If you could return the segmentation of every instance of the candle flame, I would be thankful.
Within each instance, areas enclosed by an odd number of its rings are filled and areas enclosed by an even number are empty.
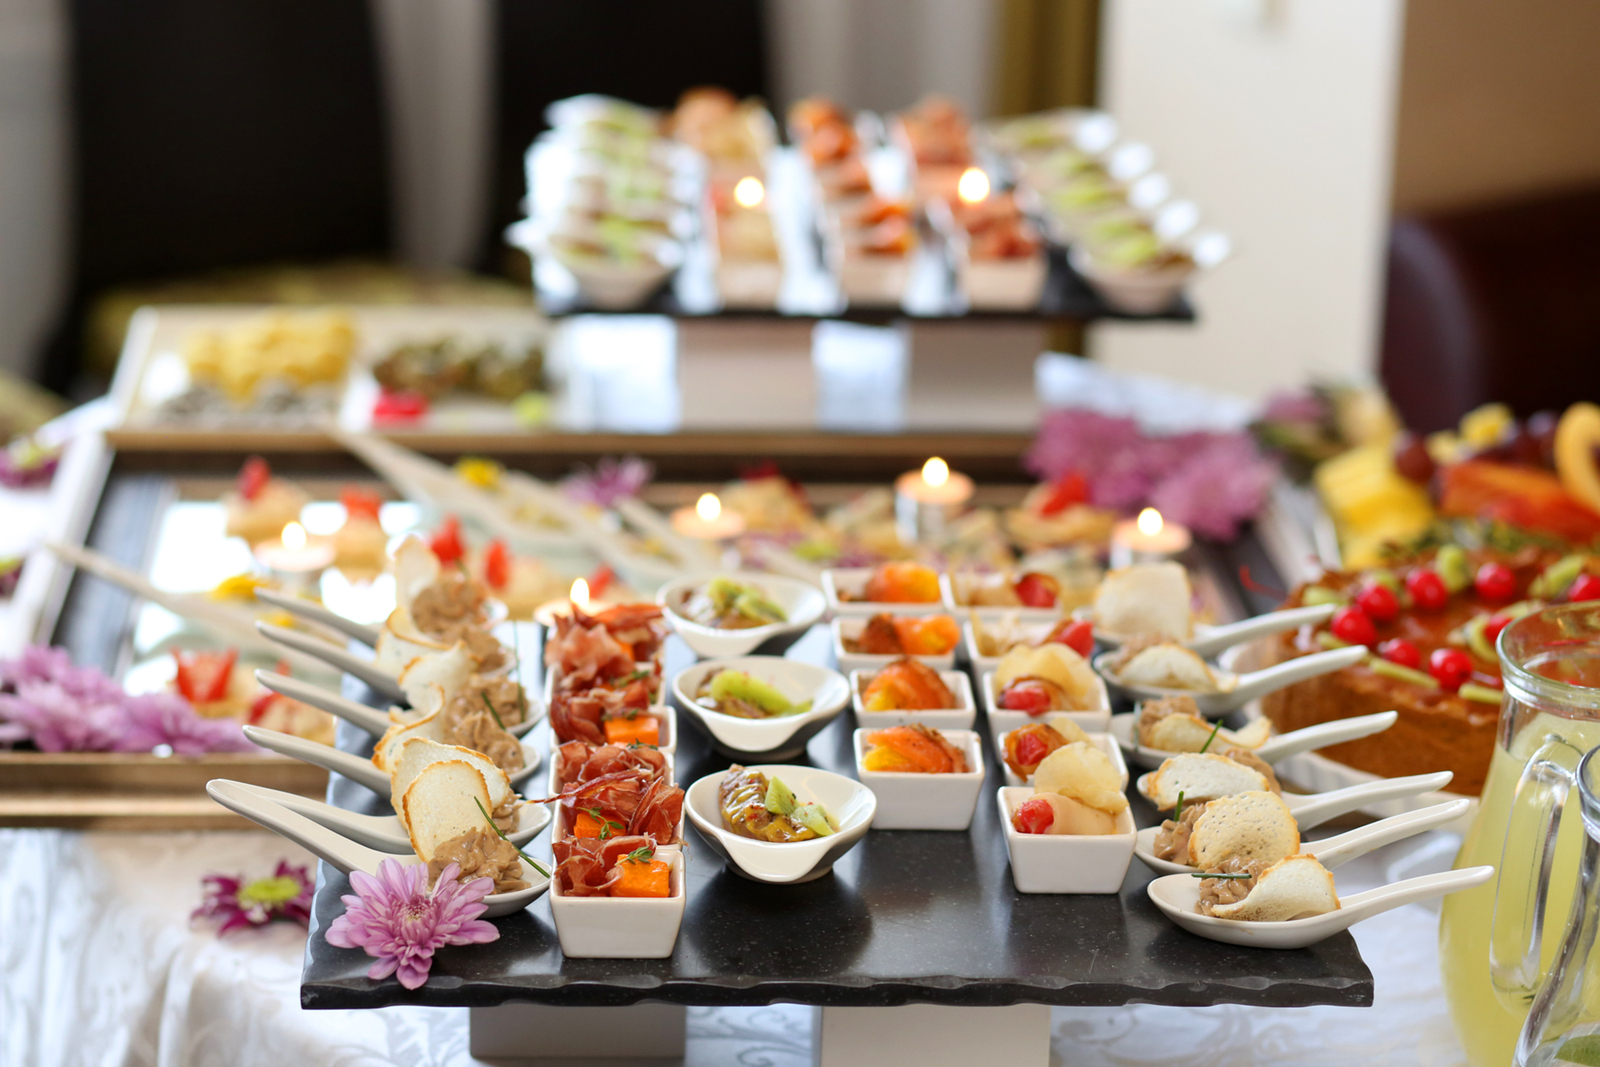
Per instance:
[[[1145,508],[1138,515],[1136,524],[1139,531],[1146,536],[1152,536],[1160,533],[1164,526],[1164,521],[1159,511],[1153,508]]]
[[[991,183],[986,173],[979,167],[970,167],[961,174],[957,189],[960,198],[964,203],[973,204],[983,201],[990,195]]]
[[[941,487],[948,481],[950,472],[948,465],[942,458],[936,456],[929,459],[925,464],[922,470],[922,476],[925,483],[932,487]]]
[[[297,522],[291,522],[284,527],[281,537],[281,542],[284,548],[293,551],[303,550],[307,542],[306,530]]]
[[[716,521],[720,516],[722,508],[719,498],[714,493],[706,493],[701,495],[696,504],[695,510],[700,519],[708,523]]]
[[[753,176],[746,176],[736,183],[733,194],[736,202],[739,206],[749,209],[758,206],[763,201],[765,193],[763,183],[757,178]]]
[[[573,582],[570,592],[570,602],[577,608],[587,610],[590,604],[590,593],[587,581],[581,577]]]

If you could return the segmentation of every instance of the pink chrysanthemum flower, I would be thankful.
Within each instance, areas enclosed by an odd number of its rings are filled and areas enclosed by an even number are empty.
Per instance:
[[[654,469],[652,464],[636,456],[629,456],[619,460],[608,457],[602,458],[591,471],[583,467],[561,482],[566,495],[575,501],[605,509],[612,508],[619,500],[636,496],[653,477]]]
[[[236,929],[262,926],[274,921],[293,921],[308,927],[313,890],[313,883],[306,866],[293,866],[280,859],[272,876],[247,882],[242,875],[233,877],[217,874],[206,875],[202,880],[203,903],[191,914],[191,918],[216,918],[222,920],[217,935],[225,935]]]
[[[392,859],[382,860],[376,878],[356,870],[349,877],[357,894],[341,897],[348,910],[331,922],[325,938],[332,946],[362,949],[377,959],[367,974],[377,981],[397,972],[401,986],[414,990],[426,982],[436,950],[442,946],[492,942],[500,935],[495,925],[478,918],[488,907],[482,901],[493,889],[493,880],[486,877],[459,883],[459,867],[452,863],[444,869],[431,892],[428,887],[428,867],[423,864],[405,866]]]

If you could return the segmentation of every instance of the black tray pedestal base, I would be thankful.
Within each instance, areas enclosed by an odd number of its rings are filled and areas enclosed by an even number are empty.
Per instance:
[[[623,1007],[557,1007],[528,1003],[515,1003],[494,1007],[469,1009],[469,1049],[475,1059],[534,1063],[542,1067],[665,1067],[682,1065],[686,1051],[687,1010],[684,1005],[643,1002]]]

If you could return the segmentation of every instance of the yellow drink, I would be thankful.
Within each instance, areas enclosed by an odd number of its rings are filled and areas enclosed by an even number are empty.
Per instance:
[[[1444,897],[1440,931],[1440,960],[1445,995],[1459,1039],[1473,1067],[1504,1067],[1509,1064],[1532,997],[1512,1006],[1502,999],[1492,984],[1489,963],[1490,932],[1495,918],[1497,875],[1482,886]],[[1557,733],[1581,752],[1600,745],[1600,721],[1564,718],[1540,712],[1519,731],[1508,752],[1497,745],[1482,796],[1482,804],[1456,860],[1456,867],[1501,863],[1513,796],[1526,764],[1548,734]],[[1577,881],[1583,831],[1575,790],[1562,819],[1546,909],[1540,972],[1549,968],[1566,926]],[[1507,892],[1500,921],[1520,924],[1520,915],[1532,905],[1525,888]],[[1518,871],[1517,882],[1526,884],[1526,871]]]

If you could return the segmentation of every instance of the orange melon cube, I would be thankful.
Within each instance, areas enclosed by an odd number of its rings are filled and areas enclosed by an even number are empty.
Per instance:
[[[629,718],[606,719],[603,724],[605,736],[608,743],[624,746],[635,743],[650,745],[660,745],[659,721],[654,715],[640,714]]]
[[[618,869],[621,873],[620,879],[609,889],[612,897],[643,897],[664,898],[670,896],[670,863],[662,860],[630,860],[626,858],[618,862]]]

